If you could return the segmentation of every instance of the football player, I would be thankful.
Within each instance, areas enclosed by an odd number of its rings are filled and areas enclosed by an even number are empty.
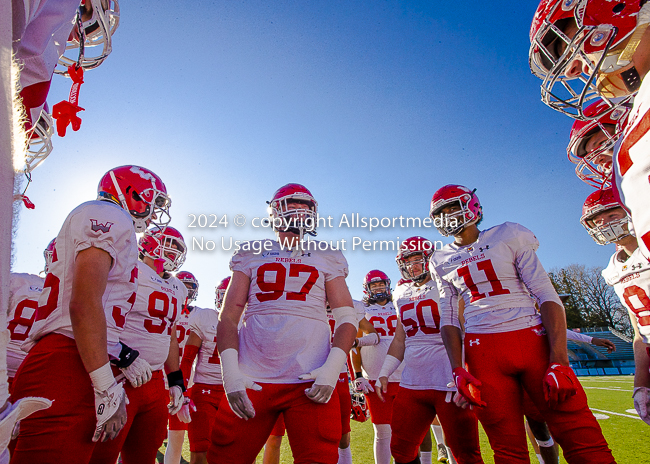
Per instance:
[[[163,182],[152,171],[136,166],[123,166],[109,170],[101,179],[98,188],[98,200],[81,204],[68,215],[57,237],[53,259],[47,274],[30,334],[24,345],[29,352],[18,371],[12,387],[14,399],[35,396],[53,399],[53,406],[22,421],[12,463],[54,462],[88,463],[97,440],[116,437],[126,421],[126,396],[122,384],[116,381],[109,362],[108,348],[118,345],[126,314],[130,311],[136,298],[138,253],[135,231],[143,232],[151,221],[163,228],[167,221],[170,202]],[[125,356],[116,360],[126,368],[137,358],[132,351],[125,350]]]
[[[187,289],[171,272],[177,271],[184,261],[187,249],[181,234],[171,226],[163,230],[153,229],[147,230],[139,242],[138,283],[137,295],[132,310],[124,317],[124,329],[120,336],[120,341],[138,351],[143,362],[138,371],[132,372],[128,369],[122,371],[129,382],[125,387],[129,402],[127,406],[127,419],[124,429],[116,439],[96,445],[91,461],[94,464],[115,464],[120,453],[123,464],[132,464],[155,461],[157,453],[165,437],[169,401],[169,414],[176,414],[182,406],[185,387],[179,364],[179,351],[176,333],[176,323],[180,315],[181,306],[187,297]],[[166,392],[163,376],[163,366],[168,374],[169,393]]]
[[[182,358],[185,345],[188,339],[190,333],[189,326],[189,318],[195,307],[190,304],[197,299],[199,286],[198,281],[192,273],[187,271],[179,271],[176,276],[185,286],[187,290],[187,297],[183,305],[180,317],[176,324],[177,339],[180,351],[179,355]],[[165,452],[165,464],[179,464],[182,456],[182,448],[185,437],[185,433],[188,429],[188,424],[179,419],[179,414],[173,415],[169,413],[169,419],[167,445]],[[188,377],[184,384],[189,388]]]
[[[395,332],[397,325],[397,313],[393,305],[389,278],[385,273],[379,270],[372,270],[365,275],[363,286],[365,296],[362,305],[365,319],[373,325],[376,333],[362,336],[357,343],[360,347],[358,355],[353,349],[352,354],[352,362],[355,372],[355,390],[364,392],[374,430],[374,442],[373,447],[375,463],[380,464],[388,464],[390,460],[391,419],[394,399],[398,389],[401,376],[402,365],[390,376],[387,391],[383,396],[384,401],[380,400],[375,391],[378,375]],[[364,341],[369,340],[372,344],[368,344]]]
[[[38,306],[38,300],[43,289],[44,278],[36,275],[12,273],[10,277],[9,311],[7,316],[10,338],[7,348],[7,370],[9,386],[11,393],[11,386],[17,370],[24,359],[27,353],[20,348],[27,338],[33,324]],[[43,253],[45,261],[44,273],[47,274],[53,258],[56,239],[52,239]]]
[[[442,336],[453,371],[454,381],[458,389],[457,404],[472,405],[487,434],[497,462],[529,462],[523,418],[522,401],[524,389],[547,422],[552,434],[560,444],[569,463],[611,463],[615,462],[595,418],[588,407],[585,393],[569,365],[566,340],[566,321],[563,305],[535,253],[538,246],[538,240],[529,230],[518,224],[507,222],[481,232],[477,226],[484,214],[474,191],[459,185],[447,185],[435,192],[431,201],[430,214],[441,234],[454,237],[454,241],[432,255],[430,266],[440,292]],[[458,298],[464,300],[464,355],[468,368],[464,368],[462,330],[458,315]]]
[[[630,213],[641,252],[646,258],[650,258],[650,211],[646,205],[650,192],[650,182],[647,174],[650,169],[650,158],[647,154],[650,146],[650,85],[644,79],[650,68],[650,4],[640,0],[613,3],[602,0],[573,1],[555,0],[543,0],[539,6],[531,27],[531,69],[544,79],[543,92],[551,97],[545,100],[553,107],[580,119],[595,118],[596,114],[588,117],[582,109],[586,101],[599,95],[613,108],[629,102],[635,93],[634,104],[614,157],[613,165],[615,190],[626,208]],[[557,98],[558,92],[554,87],[564,87],[568,92],[566,97]]]
[[[222,400],[215,422],[207,461],[225,463],[247,463],[253,461],[265,443],[279,415],[283,414],[295,462],[335,464],[338,460],[337,446],[342,436],[339,402],[335,388],[343,365],[355,339],[358,322],[352,299],[345,281],[348,272],[347,263],[341,252],[330,248],[318,249],[318,242],[302,240],[305,234],[314,234],[317,217],[317,203],[309,191],[301,184],[287,184],[276,191],[269,203],[272,225],[278,236],[278,241],[245,242],[232,258],[230,266],[233,273],[219,321],[217,336],[226,400]],[[331,306],[336,326],[332,344],[326,312],[327,300]],[[238,331],[239,321],[246,305],[244,325]]]
[[[438,291],[428,269],[428,261],[433,252],[433,243],[422,237],[416,236],[406,239],[401,245],[396,261],[404,279],[411,280],[396,289],[393,299],[399,318],[397,322],[394,336],[378,376],[377,394],[381,400],[388,391],[389,377],[403,361],[404,365],[398,392],[393,404],[391,452],[396,463],[419,463],[418,448],[428,432],[433,420],[437,416],[445,432],[448,445],[458,463],[482,463],[478,434],[478,423],[472,411],[458,407],[451,399],[454,391],[451,367],[447,359],[439,328]]]
[[[570,134],[570,140],[567,150],[569,160],[576,165],[576,175],[585,183],[599,189],[611,186],[613,151],[615,145],[622,133],[623,128],[627,122],[630,107],[622,106],[610,111],[604,101],[598,100],[585,109],[585,115],[599,115],[596,119],[585,121],[577,120],[573,123]]]
[[[224,393],[219,356],[217,350],[216,330],[223,297],[219,292],[222,287],[225,295],[230,276],[221,281],[216,290],[215,309],[195,309],[190,316],[189,330],[190,334],[184,350],[181,366],[186,383],[188,384],[195,358],[193,387],[187,392],[191,402],[178,415],[183,421],[187,422],[191,456],[190,464],[207,464],[207,453],[211,440],[212,425]]]
[[[635,409],[643,421],[650,425],[650,358],[647,351],[650,338],[650,264],[641,254],[635,237],[631,232],[629,217],[626,212],[616,200],[611,189],[597,191],[588,196],[584,204],[581,222],[595,242],[601,245],[612,243],[616,244],[616,251],[611,258],[608,265],[601,273],[609,285],[613,286],[622,303],[628,311],[634,332],[634,342],[635,374],[633,396]]]

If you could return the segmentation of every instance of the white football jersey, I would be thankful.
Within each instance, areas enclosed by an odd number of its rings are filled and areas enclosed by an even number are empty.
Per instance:
[[[23,349],[28,350],[42,337],[50,333],[57,333],[74,339],[69,310],[69,306],[72,290],[74,262],[78,253],[90,247],[99,248],[109,253],[113,261],[110,269],[102,302],[106,317],[108,346],[113,346],[119,342],[119,335],[123,328],[126,314],[130,311],[135,301],[138,274],[137,263],[138,250],[133,222],[130,214],[116,204],[106,201],[89,201],[75,208],[67,217],[57,237],[52,263],[46,276],[34,323]]]
[[[440,317],[438,308],[439,296],[436,283],[432,280],[419,287],[410,282],[398,286],[394,292],[393,300],[406,334],[404,358],[400,386],[416,390],[432,389],[442,391],[455,391],[454,387],[447,386],[451,381],[453,385],[452,370],[440,333]]]
[[[379,344],[372,346],[365,346],[361,347],[362,372],[365,378],[371,380],[377,380],[380,371],[395,333],[398,318],[397,311],[390,300],[386,305],[382,306],[378,304],[374,304],[364,307],[365,312],[364,316],[374,327],[377,332],[380,336],[380,340]],[[389,382],[400,382],[404,364],[403,362],[389,378]]]
[[[217,384],[222,385],[222,378],[219,354],[217,348],[217,340],[216,336],[217,326],[219,319],[219,313],[213,309],[203,309],[199,308],[193,310],[189,319],[189,329],[201,339],[202,343],[200,347],[194,368],[194,382],[199,383],[212,385]]]
[[[650,196],[650,155],[650,135],[649,131],[650,127],[650,78],[645,78],[634,100],[633,107],[623,134],[616,147],[614,158],[614,185],[620,196],[621,201],[629,211],[641,251],[646,258],[650,259],[650,210],[647,206],[647,201]]]
[[[38,306],[38,300],[43,289],[44,279],[36,275],[21,273],[11,273],[10,278],[9,311],[7,316],[10,338],[7,348],[7,373],[9,378],[14,377],[17,370],[27,353],[21,349],[21,346],[28,336],[35,318],[36,310]]]
[[[641,249],[637,248],[630,257],[623,262],[619,261],[619,257],[626,257],[625,250],[620,250],[611,257],[608,266],[601,272],[608,284],[614,287],[615,291],[623,305],[627,308],[630,316],[636,319],[638,329],[644,343],[650,343],[650,265],[642,254]]]
[[[330,332],[326,312],[326,300],[325,283],[338,277],[346,277],[348,273],[347,262],[341,252],[328,249],[302,252],[292,257],[292,250],[282,250],[278,242],[267,240],[261,244],[271,250],[255,253],[252,246],[245,243],[233,256],[230,263],[230,270],[242,272],[250,278],[250,287],[243,325],[239,333],[239,360],[241,371],[255,381],[271,383],[300,383],[299,376],[320,367],[325,361],[330,350]]]
[[[119,340],[131,348],[139,351],[141,357],[149,363],[154,371],[162,368],[168,356],[172,334],[177,335],[172,330],[180,316],[182,305],[186,298],[187,290],[183,283],[175,277],[162,278],[152,268],[138,260],[138,287],[136,301],[132,310],[127,314],[124,329]]]
[[[556,292],[535,253],[539,244],[532,232],[519,224],[507,222],[480,232],[477,241],[467,246],[459,246],[453,243],[445,245],[442,250],[433,252],[430,263],[430,270],[438,285],[440,296],[441,325],[453,325],[460,328],[458,316],[458,296],[464,299],[465,332],[470,333],[495,333],[519,330],[541,324],[541,317],[535,307],[535,300],[541,306],[542,302],[553,301],[562,305]]]

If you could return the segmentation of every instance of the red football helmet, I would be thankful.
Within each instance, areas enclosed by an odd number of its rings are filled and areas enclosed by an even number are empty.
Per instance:
[[[51,265],[54,261],[55,254],[56,254],[55,248],[56,242],[56,237],[49,242],[43,253],[45,262],[44,273],[47,274]]]
[[[434,246],[432,242],[420,236],[414,236],[403,241],[397,255],[396,260],[397,264],[404,279],[418,283],[426,279],[429,275],[429,269],[428,264],[434,250]],[[421,259],[408,261],[406,259],[414,255],[420,255]],[[418,263],[420,267],[419,272],[413,272]]]
[[[68,40],[64,54],[59,58],[55,72],[63,75],[67,75],[67,69],[70,65],[77,64],[87,70],[95,68],[101,64],[112,51],[112,37],[119,25],[120,14],[118,0],[82,0],[78,13],[75,19],[75,24]],[[76,51],[79,56],[74,56]]]
[[[162,229],[170,222],[171,218],[169,212],[171,201],[167,194],[165,185],[157,175],[148,169],[133,165],[119,167],[109,170],[101,179],[98,186],[98,199],[107,199],[120,205],[131,214],[137,234],[146,231],[149,221]]]
[[[172,227],[167,227],[163,230],[155,228],[147,230],[139,241],[138,247],[141,256],[146,256],[156,261],[160,264],[165,271],[174,272],[178,270],[183,264],[186,258],[187,248],[182,235],[179,231]]]
[[[231,279],[231,275],[221,280],[221,281],[215,289],[215,309],[220,310],[223,304],[224,298],[229,284]]]
[[[589,195],[584,203],[582,215],[580,221],[593,239],[597,244],[602,245],[617,241],[631,234],[631,222],[627,213],[620,203],[615,198],[611,187],[603,190],[599,190]],[[623,215],[620,219],[615,219],[600,225],[596,225],[592,219],[595,215],[614,208],[621,208]]]
[[[430,210],[430,217],[434,221],[434,225],[442,235],[446,236],[455,235],[464,229],[466,226],[477,223],[482,217],[482,208],[479,200],[475,193],[476,189],[472,190],[466,187],[459,185],[450,184],[438,189],[434,194],[431,201]],[[459,211],[449,214],[442,214],[442,209],[447,206],[453,204],[457,204],[461,207]]]
[[[307,188],[300,184],[290,183],[278,189],[274,194],[272,200],[268,202],[273,229],[277,232],[292,232],[298,234],[302,237],[306,233],[312,235],[316,235],[317,218],[317,202]],[[288,203],[300,203],[306,205],[307,209],[288,208]]]
[[[370,270],[365,277],[363,282],[364,294],[367,296],[368,302],[373,303],[384,300],[391,300],[392,296],[390,286],[391,282],[388,276],[383,272],[379,270]],[[383,282],[386,288],[381,292],[373,292],[370,287],[370,283]]]
[[[604,101],[599,100],[585,109],[585,114],[590,117],[595,114],[598,118],[587,121],[576,120],[572,126],[567,153],[570,161],[576,164],[576,175],[587,184],[600,189],[609,187],[611,183],[611,173],[613,149],[615,144],[622,134],[630,111],[629,106],[623,105],[612,110]],[[602,143],[594,149],[587,153],[586,146],[591,137],[599,133],[603,138]]]
[[[350,392],[351,400],[352,405],[350,419],[360,422],[364,422],[368,420],[369,416],[365,395],[350,388]]]
[[[199,285],[198,281],[192,273],[188,271],[180,271],[175,275],[186,287],[188,291],[186,305],[196,300],[198,293]]]
[[[650,11],[640,12],[642,0],[613,1],[605,0],[542,0],[535,14],[530,31],[531,46],[529,53],[529,62],[532,72],[542,79],[542,99],[545,104],[576,119],[594,119],[597,115],[587,116],[583,110],[586,103],[600,95],[610,108],[629,101],[631,95],[637,91],[640,84],[639,75],[630,60],[639,40],[631,40],[623,47],[624,43],[637,27],[637,15],[640,23],[647,22]],[[567,28],[575,28],[576,32],[570,37],[566,34]],[[614,103],[611,98],[628,97]],[[580,63],[579,70],[574,63]]]

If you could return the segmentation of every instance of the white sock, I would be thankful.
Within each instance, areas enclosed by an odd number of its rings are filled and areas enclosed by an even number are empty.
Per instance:
[[[442,426],[438,425],[433,425],[432,423],[431,428],[435,440],[437,444],[437,445],[444,444],[445,444],[443,431]]]
[[[350,446],[347,446],[349,447],[343,449],[339,448],[338,450],[339,454],[338,464],[352,464],[352,455]]]
[[[545,464],[543,457],[542,458],[541,454],[536,454],[536,456],[540,464]]]
[[[421,464],[432,464],[432,452],[426,452],[420,451],[420,460]]]
[[[389,424],[372,424],[375,432],[374,444],[373,447],[375,460],[375,464],[390,464],[391,458],[390,444],[392,432]]]
[[[180,430],[168,430],[168,442],[164,458],[164,464],[180,464],[181,457],[183,444],[185,435],[185,431]]]

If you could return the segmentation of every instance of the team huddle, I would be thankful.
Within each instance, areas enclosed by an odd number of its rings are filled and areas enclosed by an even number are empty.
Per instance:
[[[188,250],[181,233],[169,225],[171,201],[162,179],[144,167],[130,165],[110,169],[99,181],[97,199],[75,207],[45,250],[44,276],[11,273],[7,358],[11,404],[34,407],[11,433],[10,463],[153,463],[166,437],[166,464],[178,464],[187,431],[192,463],[250,464],[265,448],[264,463],[278,463],[277,447],[286,430],[295,463],[351,464],[351,419],[365,421],[369,412],[374,432],[374,456],[376,464],[432,462],[431,428],[435,435],[439,462],[483,463],[477,423],[485,430],[496,463],[529,463],[527,432],[542,464],[559,463],[558,444],[570,464],[615,462],[582,387],[569,365],[566,337],[584,339],[567,329],[563,304],[537,256],[538,240],[530,230],[511,221],[481,231],[484,212],[475,190],[459,185],[434,186],[428,213],[439,233],[453,241],[436,251],[431,240],[417,235],[404,241],[395,259],[402,278],[393,290],[386,272],[370,269],[363,283],[364,301],[354,301],[347,286],[348,264],[341,251],[319,246],[303,249],[305,235],[315,235],[319,203],[302,184],[287,184],[276,191],[268,202],[275,238],[242,247],[230,259],[231,274],[216,285],[214,309],[193,306],[200,284],[191,272],[181,270]],[[650,4],[641,0],[542,0],[533,19],[529,62],[533,73],[542,79],[542,101],[574,119],[567,152],[579,178],[597,189],[585,200],[580,221],[597,244],[615,243],[616,251],[602,274],[628,310],[634,331],[635,373],[633,401],[640,418],[650,425],[650,263],[650,211],[644,206],[650,192],[650,84],[643,82],[650,66]],[[106,57],[119,16],[116,2],[85,0],[76,16],[76,36],[68,36],[81,50],[77,63],[69,60],[67,72],[78,86],[77,70],[94,68]],[[45,102],[55,61],[38,76],[26,61],[22,92],[34,147],[46,143],[51,124]],[[21,47],[29,49],[31,26],[51,34],[40,55],[42,59],[52,43],[59,58],[68,32],[44,6],[41,14],[23,19]],[[55,108],[56,119],[79,129],[76,100]],[[42,2],[68,18],[78,0]],[[98,58],[84,58],[84,41],[90,47],[104,44]],[[36,150],[27,164],[30,170],[48,155]],[[587,339],[611,350],[611,342]],[[0,412],[0,439],[7,432]]]

